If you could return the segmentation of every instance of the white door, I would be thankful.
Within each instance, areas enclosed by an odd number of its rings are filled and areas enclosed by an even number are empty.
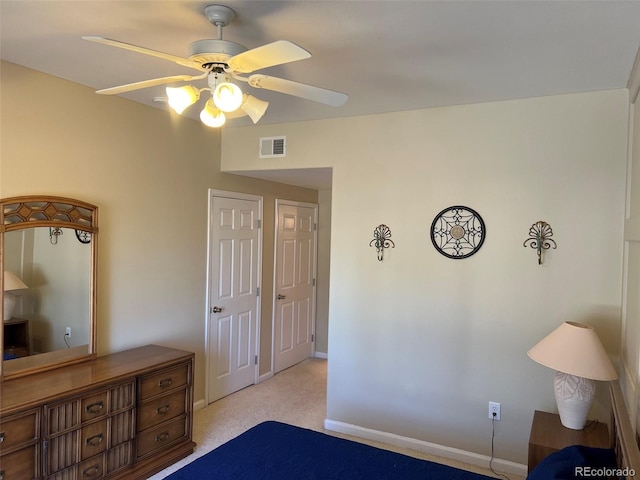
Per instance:
[[[259,318],[259,292],[261,239],[260,220],[262,209],[262,201],[260,197],[237,194],[232,197],[222,195],[235,195],[214,191],[210,193],[209,266],[208,280],[207,367],[208,397],[209,403],[258,381],[257,359]]]
[[[274,274],[275,278],[274,285],[274,369],[276,373],[297,363],[311,356],[313,352],[316,300],[315,293],[317,205],[280,201],[276,200],[276,250]]]

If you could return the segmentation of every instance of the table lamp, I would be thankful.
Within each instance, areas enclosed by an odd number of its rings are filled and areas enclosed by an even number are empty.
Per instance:
[[[10,292],[15,290],[19,290],[28,288],[12,271],[4,271],[4,294],[3,317],[4,321],[9,321],[12,317],[16,302],[16,296]]]
[[[554,380],[555,397],[562,425],[571,429],[580,430],[584,428],[588,414],[592,405],[595,392],[595,380],[606,381],[617,379],[617,374],[593,327],[575,322],[565,322],[544,338],[527,352],[528,356],[535,361],[557,371]]]

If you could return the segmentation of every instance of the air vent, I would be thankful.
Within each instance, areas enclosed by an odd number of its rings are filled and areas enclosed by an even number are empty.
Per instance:
[[[260,137],[260,145],[259,158],[265,158],[286,157],[286,139],[285,135],[280,137]]]

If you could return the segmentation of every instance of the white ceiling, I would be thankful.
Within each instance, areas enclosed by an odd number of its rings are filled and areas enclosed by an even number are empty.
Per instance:
[[[222,2],[234,9],[238,17],[224,30],[223,38],[253,48],[282,38],[294,42],[312,52],[312,58],[260,71],[272,75],[347,93],[350,98],[343,107],[333,107],[273,92],[242,86],[255,96],[271,103],[260,124],[300,121],[358,115],[626,87],[640,42],[640,1],[542,0],[463,1],[349,0],[244,1],[62,0],[0,0],[0,50],[2,59],[98,89],[164,76],[195,73],[172,62],[82,40],[81,35],[103,36],[187,58],[189,44],[196,40],[216,37],[217,31],[202,14],[205,5]],[[165,95],[163,86],[128,93],[121,96],[158,108],[168,108],[152,100]],[[252,124],[246,116],[228,121],[229,127]],[[187,112],[196,119],[200,109],[192,106]]]

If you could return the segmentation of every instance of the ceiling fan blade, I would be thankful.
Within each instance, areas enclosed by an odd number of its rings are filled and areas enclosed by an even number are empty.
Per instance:
[[[254,74],[249,77],[248,82],[252,87],[261,88],[299,97],[337,107],[342,105],[348,100],[348,95],[343,93],[330,90],[280,78],[259,74]]]
[[[249,73],[260,69],[300,60],[310,58],[311,54],[303,48],[289,41],[284,40],[280,40],[275,42],[243,52],[229,59],[228,64],[232,71],[238,73]]]
[[[103,37],[97,36],[83,36],[82,38],[86,40],[102,44],[116,47],[159,58],[171,61],[180,65],[196,69],[202,71],[202,67],[200,64],[189,59],[180,57],[150,49]]]
[[[191,81],[200,78],[200,76],[178,75],[177,76],[165,77],[147,80],[128,84],[104,89],[98,90],[95,93],[109,95],[124,93],[131,91],[150,87],[180,81]]]

